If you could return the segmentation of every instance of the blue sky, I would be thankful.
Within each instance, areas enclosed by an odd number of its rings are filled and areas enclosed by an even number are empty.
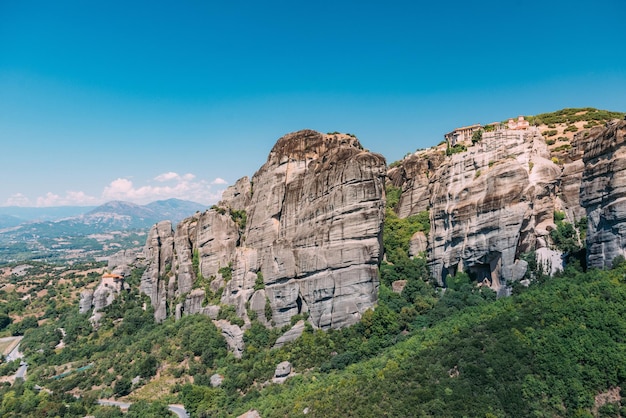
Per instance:
[[[505,119],[520,114],[535,114],[570,107],[595,107],[626,112],[626,24],[626,3],[622,0],[573,1],[444,2],[320,1],[312,2],[114,1],[0,1],[0,205],[94,205],[113,198],[143,203],[172,196],[213,204],[226,186],[261,167],[275,141],[286,133],[305,128],[355,133],[366,148],[384,155],[390,163],[409,152],[439,143],[444,133],[460,125]]]

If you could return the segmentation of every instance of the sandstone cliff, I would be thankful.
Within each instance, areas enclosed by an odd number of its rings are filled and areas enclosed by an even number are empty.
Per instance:
[[[431,227],[426,244],[423,236],[417,234],[411,241],[411,256],[426,251],[432,275],[441,285],[445,285],[446,276],[461,271],[469,272],[475,279],[488,285],[499,293],[506,293],[506,282],[522,279],[527,269],[527,263],[519,257],[524,253],[536,251],[537,255],[553,272],[562,267],[560,253],[551,249],[549,233],[555,228],[554,211],[566,211],[569,221],[575,222],[584,216],[577,196],[582,176],[582,153],[572,149],[572,157],[564,163],[552,158],[545,140],[537,129],[513,130],[500,127],[492,132],[483,132],[482,138],[474,143],[466,143],[467,150],[446,156],[444,146],[414,153],[389,170],[388,183],[403,190],[395,210],[401,218],[429,210]]]
[[[213,311],[211,305],[234,305],[238,315],[248,322],[248,314],[254,312],[261,321],[278,326],[288,324],[292,315],[308,313],[311,324],[320,328],[336,328],[355,323],[363,312],[374,305],[377,299],[377,270],[381,255],[381,233],[384,211],[384,180],[386,169],[384,157],[364,150],[356,138],[348,135],[326,135],[312,131],[299,131],[280,138],[271,151],[267,161],[251,179],[243,178],[224,193],[222,202],[212,209],[184,220],[173,231],[170,223],[159,223],[150,232],[145,251],[149,265],[142,279],[141,290],[150,296],[158,321],[169,315]]]
[[[587,246],[588,266],[601,268],[610,266],[616,256],[626,256],[626,121],[622,120],[608,124],[607,128],[593,132],[588,140],[583,159],[584,163],[584,170],[581,191],[581,204],[585,207],[588,219]]]
[[[435,149],[418,152],[409,156],[396,166],[389,169],[387,174],[389,183],[402,191],[399,202],[395,210],[399,217],[404,218],[418,213],[428,209],[430,206],[431,191],[429,186],[431,178],[446,159],[444,150]]]
[[[445,156],[445,146],[415,153],[388,170],[388,184],[401,189],[402,193],[395,209],[401,218],[429,209],[431,226],[426,247],[422,236],[415,236],[411,243],[411,256],[425,250],[433,277],[444,286],[446,275],[466,270],[477,280],[488,284],[496,291],[506,294],[506,284],[523,277],[527,269],[526,262],[520,258],[525,253],[534,251],[548,273],[563,269],[563,255],[553,243],[550,234],[556,227],[553,213],[562,211],[566,222],[574,224],[589,218],[587,241],[589,266],[609,266],[614,256],[626,254],[622,240],[626,223],[626,207],[623,203],[623,154],[624,120],[581,131],[568,138],[559,138],[559,144],[542,136],[540,129],[511,130],[500,127],[492,132],[484,132],[481,139],[472,144],[466,142],[467,150]]]
[[[526,271],[526,262],[519,259],[519,255],[541,245],[553,225],[553,213],[555,208],[556,182],[561,170],[549,158],[549,154],[543,139],[536,130],[522,131],[499,130],[495,132],[485,132],[481,141],[463,153],[453,155],[442,164],[432,178],[431,197],[431,232],[429,238],[429,259],[433,276],[442,283],[447,275],[462,270],[474,273],[479,281],[487,280],[494,290],[499,291],[502,287],[501,281],[520,280]]]

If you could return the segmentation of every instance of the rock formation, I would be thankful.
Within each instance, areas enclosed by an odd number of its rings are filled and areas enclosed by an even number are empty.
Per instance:
[[[174,231],[170,222],[161,222],[152,228],[144,251],[148,266],[142,278],[141,290],[150,296],[157,321],[171,315],[201,313],[217,320],[224,306],[229,304],[248,327],[251,315],[267,326],[284,327],[294,315],[308,313],[308,321],[316,328],[339,328],[356,322],[365,310],[375,305],[377,294],[377,269],[381,256],[381,228],[384,212],[384,158],[364,150],[356,139],[348,135],[325,135],[312,131],[301,131],[279,138],[264,165],[250,178],[244,177],[225,191],[222,201],[211,209],[181,221]],[[626,254],[626,244],[622,245],[626,215],[622,174],[626,161],[623,156],[624,120],[577,133],[571,142],[549,145],[536,127],[515,131],[500,124],[456,154],[444,145],[410,155],[387,171],[387,182],[401,191],[395,210],[401,218],[429,211],[431,227],[428,235],[418,231],[410,240],[410,257],[425,254],[433,277],[443,286],[447,276],[463,270],[501,294],[507,294],[507,283],[524,278],[528,266],[521,256],[534,250],[541,265],[552,274],[563,267],[563,255],[552,242],[550,232],[556,228],[555,212],[563,212],[566,222],[576,223],[589,218],[588,242],[590,266],[607,266],[615,256]]]
[[[623,156],[624,121],[614,121],[603,127],[598,126],[575,134],[572,141],[550,149],[538,129],[511,130],[500,127],[491,132],[484,132],[481,139],[474,144],[465,143],[468,150],[446,156],[443,146],[415,153],[388,170],[388,184],[399,188],[403,191],[395,209],[401,218],[429,209],[431,228],[426,246],[422,235],[411,238],[410,256],[415,256],[425,249],[433,277],[441,284],[445,285],[445,277],[458,271],[467,271],[479,282],[487,282],[495,290],[506,294],[505,282],[519,280],[526,271],[526,262],[520,258],[523,253],[534,251],[545,271],[552,274],[563,268],[563,255],[551,242],[550,232],[555,228],[554,211],[564,212],[565,221],[574,224],[588,218],[588,261],[590,266],[605,267],[618,255],[626,254],[626,244],[621,243],[625,231],[626,205],[622,203],[626,183],[622,174],[626,161]]]
[[[83,314],[89,312],[93,307],[93,314],[90,319],[94,327],[98,325],[101,315],[101,310],[112,303],[121,292],[130,289],[129,285],[124,281],[124,277],[118,274],[105,273],[95,290],[87,289],[81,292],[79,303],[79,313]]]
[[[291,375],[292,371],[292,364],[288,361],[283,361],[277,365],[272,382],[281,384]]]
[[[305,323],[303,320],[299,320],[296,324],[286,332],[278,338],[272,348],[279,348],[287,343],[295,340],[301,336],[305,329]]]
[[[518,131],[499,129],[492,132],[484,132],[481,140],[469,147],[467,151],[446,156],[441,149],[422,151],[407,158],[389,172],[389,182],[403,190],[396,210],[401,217],[413,215],[425,210],[430,210],[431,228],[426,246],[423,235],[417,234],[412,238],[410,252],[413,257],[426,249],[432,276],[444,286],[446,275],[466,270],[480,282],[487,282],[495,291],[506,292],[503,282],[520,279],[526,271],[526,262],[520,259],[520,254],[547,246],[549,241],[549,231],[554,228],[553,213],[557,206],[558,187],[561,168],[552,161],[544,140],[536,129]]]
[[[140,290],[149,296],[152,304],[155,309],[155,317],[159,322],[167,317],[167,308],[168,292],[170,279],[173,279],[172,266],[174,251],[174,240],[172,226],[170,221],[162,221],[157,224],[150,230],[145,247],[144,252],[148,265],[142,276],[140,286]],[[170,298],[174,298],[174,292],[169,292]]]
[[[543,138],[535,130],[527,131],[500,130],[495,132],[486,132],[481,141],[466,152],[453,155],[443,163],[432,178],[431,211],[431,232],[429,238],[429,259],[432,275],[443,284],[447,274],[454,274],[457,270],[468,271],[475,274],[478,281],[488,280],[494,290],[501,290],[501,281],[519,280],[526,272],[526,263],[518,258],[521,253],[534,249],[538,243],[538,238],[545,237],[553,226],[554,201],[556,194],[556,181],[561,171],[549,158],[549,154]]]
[[[418,213],[428,209],[430,206],[431,191],[429,186],[430,179],[445,160],[446,159],[444,150],[434,149],[436,150],[426,150],[417,152],[404,159],[401,163],[389,169],[387,174],[390,184],[403,190],[398,204],[395,209],[399,217],[404,218]]]
[[[626,146],[625,142],[626,120],[612,122],[603,130],[592,132],[587,144],[583,158],[584,164],[584,170],[581,191],[581,202],[586,211],[588,219],[587,246],[588,266],[601,268],[611,266],[613,260],[619,255],[626,256]]]
[[[254,311],[260,320],[279,327],[289,323],[291,316],[307,312],[313,327],[336,328],[355,323],[363,312],[376,304],[378,287],[377,270],[381,255],[381,234],[384,211],[384,180],[386,169],[384,157],[364,150],[355,137],[340,134],[328,135],[306,130],[289,134],[278,140],[265,163],[251,179],[244,177],[226,191],[217,207],[183,220],[173,232],[170,222],[161,222],[151,229],[144,252],[149,264],[142,278],[141,290],[150,296],[158,321],[177,310],[182,314],[202,312],[209,306],[233,305],[238,315],[248,321],[248,311]],[[177,307],[171,306],[175,300],[183,300]]]
[[[92,309],[93,297],[93,290],[89,289],[85,289],[87,290],[83,290],[80,294],[79,307],[79,312],[80,314],[84,314],[88,312]]]

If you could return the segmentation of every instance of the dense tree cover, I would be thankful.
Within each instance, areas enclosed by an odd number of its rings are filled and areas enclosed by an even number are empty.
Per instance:
[[[613,119],[622,119],[626,115],[622,112],[614,112],[592,108],[566,108],[555,112],[540,114],[533,116],[526,116],[526,120],[528,120],[531,125],[537,125],[545,124],[550,125],[558,123],[565,123],[572,124],[579,121],[590,121],[600,123]]]
[[[613,271],[567,272],[560,276],[536,285],[518,295],[452,312],[376,357],[341,370],[325,374],[314,372],[290,380],[283,386],[273,386],[264,390],[262,396],[244,403],[234,413],[256,407],[263,417],[280,416],[301,416],[306,407],[309,416],[470,416],[491,417],[566,416],[591,417],[595,395],[626,383],[626,268],[623,264]],[[619,403],[600,408],[607,414],[622,407]],[[454,305],[444,296],[437,304]],[[464,293],[464,283],[456,292]]]

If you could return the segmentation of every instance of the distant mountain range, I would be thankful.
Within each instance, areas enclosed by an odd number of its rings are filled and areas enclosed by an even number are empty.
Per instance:
[[[86,255],[97,257],[122,249],[144,244],[141,240],[137,241],[136,235],[143,236],[152,225],[166,218],[176,223],[198,211],[208,209],[205,205],[194,202],[177,199],[168,199],[141,205],[120,201],[111,201],[97,207],[55,207],[47,208],[0,207],[0,262],[6,262],[45,257],[47,259],[65,258],[70,251],[82,258]]]
[[[25,222],[32,221],[52,221],[80,215],[86,213],[96,207],[94,206],[70,206],[48,207],[30,207],[8,206],[6,207],[0,207],[0,228],[4,228],[18,225]]]

